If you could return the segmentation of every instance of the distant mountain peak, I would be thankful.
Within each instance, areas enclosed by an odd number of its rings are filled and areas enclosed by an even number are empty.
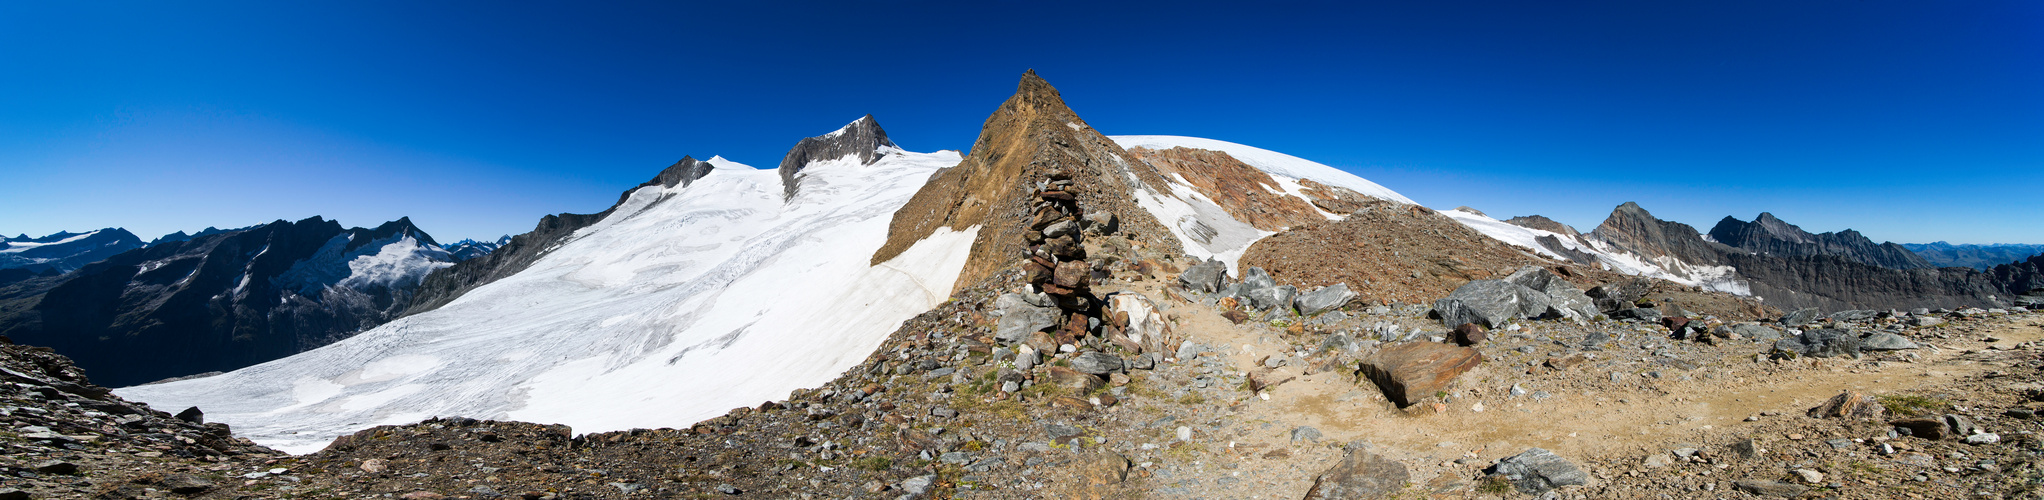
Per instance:
[[[679,186],[685,187],[711,172],[715,167],[708,162],[695,159],[691,156],[686,156],[664,169],[652,179],[640,185],[639,187],[658,185],[668,188]]]
[[[810,163],[837,159],[856,155],[864,165],[870,165],[882,158],[881,148],[899,148],[887,135],[870,113],[839,129],[823,135],[801,139],[784,158],[778,168],[784,187],[784,197],[792,199],[797,190],[797,174]]]

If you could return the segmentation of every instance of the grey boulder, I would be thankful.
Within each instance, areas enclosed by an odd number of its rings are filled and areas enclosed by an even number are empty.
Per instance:
[[[1534,495],[1539,495],[1562,486],[1579,485],[1587,484],[1588,475],[1573,464],[1547,450],[1539,448],[1532,448],[1520,454],[1503,459],[1493,467],[1492,473],[1502,476],[1522,492]]]
[[[996,325],[996,339],[1008,343],[1019,343],[1027,340],[1030,334],[1057,325],[1061,310],[1050,304],[1051,300],[1043,294],[1037,293],[1020,294],[1011,293],[1003,295],[996,299],[995,305],[1002,313]]]
[[[1880,332],[1869,336],[1861,340],[1861,349],[1866,350],[1895,350],[1918,349],[1918,345],[1907,339],[1893,333]]]
[[[1255,309],[1260,310],[1278,309],[1284,311],[1290,311],[1297,293],[1296,288],[1290,285],[1259,288],[1249,291],[1245,295],[1250,306]]]
[[[1846,330],[1836,329],[1819,329],[1807,331],[1796,337],[1785,338],[1776,342],[1774,347],[1779,350],[1793,353],[1799,356],[1826,358],[1841,356],[1850,356],[1856,358],[1861,355],[1862,345],[1859,337]]]
[[[1490,328],[1495,328],[1512,319],[1543,316],[1551,306],[1551,298],[1545,294],[1518,284],[1502,280],[1477,280],[1464,284],[1445,298],[1435,301],[1433,311],[1443,324],[1451,328],[1467,323],[1474,323]]]
[[[1345,283],[1338,283],[1299,295],[1294,302],[1302,316],[1315,316],[1328,311],[1340,308],[1356,297],[1355,293],[1349,290]]]
[[[1791,312],[1779,320],[1779,323],[1786,326],[1799,326],[1808,324],[1818,319],[1820,315],[1817,309],[1813,308],[1805,308]]]
[[[1511,282],[1548,295],[1554,312],[1565,318],[1577,320],[1589,320],[1598,314],[1599,310],[1595,300],[1572,284],[1545,268],[1534,266],[1526,266],[1506,277],[1505,281]]]
[[[1772,342],[1782,338],[1783,333],[1773,328],[1755,323],[1741,323],[1730,326],[1730,330],[1741,337],[1757,341]]]
[[[1212,259],[1205,261],[1190,267],[1180,274],[1179,280],[1187,289],[1203,293],[1213,293],[1220,290],[1223,282],[1227,279],[1227,267],[1225,263]]]
[[[1096,351],[1085,351],[1071,358],[1070,363],[1073,370],[1088,374],[1101,375],[1124,371],[1126,365],[1120,358],[1113,355]]]
[[[1268,274],[1265,270],[1259,267],[1250,267],[1243,272],[1243,276],[1241,282],[1246,289],[1253,290],[1267,288],[1277,286],[1274,278]]]

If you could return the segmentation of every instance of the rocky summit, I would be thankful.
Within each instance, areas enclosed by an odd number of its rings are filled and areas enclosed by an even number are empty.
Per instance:
[[[111,389],[94,384],[103,369],[73,365],[66,348],[0,345],[0,498],[390,498],[405,499],[868,498],[1569,498],[2037,498],[2044,495],[2044,323],[2040,257],[1981,270],[1926,268],[1850,232],[1811,234],[1768,215],[1709,236],[1626,203],[1589,234],[1537,215],[1498,221],[1476,209],[1432,210],[1349,173],[1274,152],[1193,137],[1101,135],[1032,71],[986,121],[970,154],[905,152],[868,115],[832,133],[800,140],[775,170],[685,156],[599,214],[550,216],[487,253],[434,267],[411,302],[374,303],[405,315],[340,343],[225,374]],[[220,267],[259,270],[249,229],[161,242],[160,249],[216,249],[168,271],[120,259],[85,266],[135,266],[87,292],[107,297],[178,283],[165,277]],[[306,290],[337,267],[310,265],[245,282],[252,290]],[[322,240],[277,227],[267,248],[282,253]],[[138,365],[178,363],[191,352],[167,348],[127,358]]]

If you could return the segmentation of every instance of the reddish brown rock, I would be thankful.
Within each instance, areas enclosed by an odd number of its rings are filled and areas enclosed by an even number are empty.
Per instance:
[[[1052,382],[1060,386],[1071,389],[1077,393],[1082,394],[1091,392],[1103,386],[1104,382],[1100,377],[1061,366],[1050,366],[1047,371]]]
[[[1465,323],[1455,328],[1453,337],[1456,343],[1463,346],[1472,346],[1480,344],[1486,341],[1488,337],[1487,330],[1481,325],[1473,323]]]
[[[1886,408],[1872,397],[1864,393],[1853,391],[1845,391],[1829,400],[1825,403],[1809,410],[1808,415],[1813,418],[1874,419],[1879,420],[1886,418]]]
[[[1084,290],[1090,287],[1091,268],[1085,261],[1068,261],[1057,264],[1052,282],[1061,287],[1076,290]]]
[[[1039,285],[1051,281],[1053,274],[1051,268],[1033,260],[1024,265],[1025,280],[1029,283]]]
[[[1549,358],[1545,363],[1546,366],[1555,370],[1566,370],[1590,360],[1582,354],[1575,354],[1570,356],[1555,358]]]
[[[1248,319],[1248,315],[1240,310],[1230,310],[1222,313],[1222,316],[1235,324],[1241,324]]]
[[[1476,349],[1429,342],[1410,342],[1385,348],[1362,363],[1361,371],[1382,390],[1386,397],[1402,408],[1409,406],[1446,390],[1457,377],[1483,362],[1483,356]]]

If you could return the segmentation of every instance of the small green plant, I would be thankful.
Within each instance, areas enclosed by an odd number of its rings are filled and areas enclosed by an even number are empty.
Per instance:
[[[1194,405],[1201,404],[1206,402],[1205,398],[1201,395],[1195,392],[1191,392],[1178,399],[1179,404],[1190,405]]]
[[[876,457],[878,456],[858,459],[852,461],[851,465],[856,468],[864,469],[874,471],[885,471],[892,467],[892,460],[886,457]]]
[[[1513,486],[1504,477],[1492,475],[1480,479],[1476,491],[1480,493],[1498,495],[1504,495],[1513,492]]]
[[[1880,395],[1875,398],[1891,415],[1904,416],[1912,416],[1938,413],[1950,405],[1944,401],[1933,398],[1915,395]]]

